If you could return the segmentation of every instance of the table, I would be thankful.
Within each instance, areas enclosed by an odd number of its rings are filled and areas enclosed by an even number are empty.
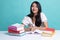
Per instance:
[[[54,35],[51,37],[44,37],[39,34],[27,34],[23,36],[17,36],[9,35],[7,31],[0,31],[0,40],[60,40],[60,30],[56,30]]]

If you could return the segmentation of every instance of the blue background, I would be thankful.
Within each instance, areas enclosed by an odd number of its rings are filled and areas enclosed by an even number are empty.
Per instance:
[[[28,14],[29,14],[30,8],[31,3],[35,0],[0,0],[0,31],[4,31],[8,30],[8,26],[10,26],[12,24],[17,23],[21,23],[24,17]],[[48,23],[49,27],[54,28],[57,30],[60,30],[60,7],[59,3],[60,5],[60,0],[36,0],[40,2],[42,7],[42,11],[44,12],[48,19]]]

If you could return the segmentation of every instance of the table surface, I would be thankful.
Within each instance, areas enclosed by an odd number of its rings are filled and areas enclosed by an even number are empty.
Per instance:
[[[23,36],[10,35],[9,35],[7,31],[0,31],[0,40],[60,40],[60,30],[56,30],[54,35],[51,37],[44,37],[39,34],[27,34]]]

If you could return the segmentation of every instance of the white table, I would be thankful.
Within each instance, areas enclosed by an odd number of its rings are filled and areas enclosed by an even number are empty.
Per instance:
[[[60,40],[60,30],[56,30],[55,34],[51,37],[44,37],[39,34],[27,34],[23,36],[17,36],[9,35],[7,31],[0,31],[0,40]]]

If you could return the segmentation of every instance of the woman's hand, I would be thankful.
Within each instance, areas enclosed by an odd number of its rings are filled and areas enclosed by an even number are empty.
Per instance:
[[[45,30],[47,28],[45,27],[40,27],[34,26],[36,27],[32,27],[31,30],[32,31],[37,30],[35,29],[41,30]]]
[[[45,30],[47,28],[45,27],[40,27],[37,29],[41,30]]]

